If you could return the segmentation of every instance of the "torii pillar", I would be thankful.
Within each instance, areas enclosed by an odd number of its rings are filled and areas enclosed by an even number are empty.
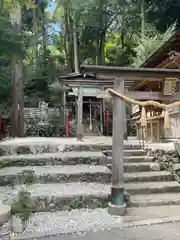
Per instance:
[[[78,93],[77,108],[77,131],[76,133],[78,142],[79,141],[83,141],[83,131],[84,133],[83,128],[83,88],[81,84],[78,89]]]
[[[112,177],[111,198],[111,202],[109,202],[108,207],[108,212],[113,215],[120,215],[120,216],[124,215],[124,214],[126,210],[126,205],[124,201],[124,147],[124,126],[125,102],[120,98],[116,96],[113,96],[113,127],[112,148]],[[124,91],[124,79],[120,78],[115,80],[114,85],[114,89],[119,92],[123,93]]]

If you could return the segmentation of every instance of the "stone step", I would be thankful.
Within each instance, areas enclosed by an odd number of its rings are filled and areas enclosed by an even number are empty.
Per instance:
[[[77,208],[86,208],[93,209],[98,207],[102,208],[107,207],[108,202],[110,199],[111,185],[109,184],[76,182],[77,183],[47,184],[35,184],[27,186],[28,185],[16,185],[12,187],[0,187],[0,200],[2,203],[12,205],[10,206],[16,205],[14,201],[18,199],[18,196],[22,196],[22,192],[25,192],[26,196],[26,202],[28,198],[28,205],[32,212],[47,211],[69,210]],[[138,183],[124,183],[125,191],[130,194],[141,194],[164,193],[180,193],[180,185],[176,182],[140,182]],[[128,193],[125,197],[127,202],[129,198]]]
[[[154,193],[156,194],[151,194],[137,195],[133,195],[130,197],[130,201],[129,206],[132,207],[145,207],[154,206],[171,205],[180,205],[180,193],[164,193],[158,194],[160,193]]]
[[[66,145],[64,149],[65,152],[72,151],[97,151],[112,152],[112,144],[86,144],[80,143],[82,144]],[[140,150],[143,148],[138,144],[124,144],[124,150]]]
[[[124,150],[124,156],[142,156],[146,155],[146,151],[145,151],[141,149],[126,149],[128,150]],[[108,151],[103,151],[104,154],[109,157],[112,157],[112,150]]]
[[[99,137],[95,138],[86,139],[82,142],[76,140],[76,138],[51,138],[35,137],[27,138],[20,138],[5,140],[0,143],[0,155],[3,156],[10,155],[29,154],[50,153],[55,153],[61,151],[65,152],[72,151],[95,151],[112,150],[112,146],[111,139]],[[129,144],[125,143],[124,145],[124,149],[141,149],[141,146],[138,144]]]
[[[15,166],[24,166],[31,165],[29,166],[57,165],[68,165],[83,164],[104,165],[111,163],[111,159],[106,157],[102,152],[80,151],[82,152],[60,152],[56,153],[32,154],[17,155],[1,156],[0,159],[0,166],[2,167]],[[136,157],[130,156],[125,157],[125,162],[134,162],[134,161],[138,162],[145,159],[151,161],[152,161],[153,157],[140,156],[139,159],[136,155]],[[130,150],[124,150],[126,151],[124,152],[128,151]]]
[[[18,196],[22,196],[24,192],[26,199],[26,203],[28,199],[28,204],[29,208],[32,212],[47,211],[67,210],[71,210],[77,208],[86,208],[93,209],[98,207],[102,208],[107,207],[109,200],[110,196],[110,190],[111,186],[110,184],[94,183],[74,182],[76,183],[58,183],[60,184],[54,183],[41,184],[25,185],[16,185],[12,187],[0,187],[0,200],[5,204],[13,206],[18,199]]]
[[[133,163],[148,162],[152,162],[154,158],[153,157],[141,156],[125,156],[124,159],[124,163]],[[107,156],[107,161],[108,165],[110,163],[112,163],[112,157],[110,156],[108,158]]]
[[[168,182],[147,182],[129,183],[125,183],[125,188],[128,193],[133,194],[147,194],[147,195],[151,193],[176,193],[176,192],[180,193],[180,184],[174,181],[170,181]]]
[[[158,171],[156,172],[141,172],[129,173],[125,173],[125,182],[128,183],[132,182],[137,182],[138,185],[138,182],[151,182],[156,181],[158,185],[158,181],[173,181],[174,179],[173,175],[168,172],[164,171]]]
[[[139,163],[124,163],[124,172],[128,173],[135,172],[147,172],[151,170],[150,168],[150,164],[151,166],[152,162],[141,162]],[[107,166],[111,171],[112,169],[112,164],[107,164]]]
[[[90,182],[111,183],[111,172],[106,166],[96,165],[97,166],[89,165],[78,165],[56,166],[51,166],[45,165],[47,166],[36,166],[14,167],[10,167],[4,168],[0,170],[0,186],[13,185],[32,183],[57,183],[78,182]],[[125,182],[137,182],[158,181],[172,181],[173,177],[170,173],[163,171],[158,172],[145,172],[125,173]]]
[[[34,166],[14,167],[10,167],[4,168],[0,170],[0,186],[12,185],[25,184],[29,182],[32,184],[37,183],[43,183],[41,184],[50,183],[57,183],[80,182],[91,182],[110,183],[112,174],[110,170],[106,166],[96,165],[97,166],[91,165],[74,165],[56,166],[46,165],[44,166]]]
[[[106,165],[107,161],[106,157],[103,153],[99,152],[84,152],[80,151],[82,152],[64,152],[54,153],[34,154],[16,155],[4,156],[0,157],[0,166],[2,167],[15,166],[26,166],[30,165],[30,166],[57,165],[68,165],[83,164]]]

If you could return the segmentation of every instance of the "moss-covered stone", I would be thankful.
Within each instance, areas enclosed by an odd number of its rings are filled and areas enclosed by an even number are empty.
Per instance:
[[[13,201],[11,205],[11,214],[13,215],[17,215],[24,221],[28,220],[28,219],[32,212],[32,208],[31,195],[29,192],[25,191],[21,191],[20,193],[19,191],[19,195],[18,200]]]
[[[21,155],[26,154],[32,154],[32,153],[31,149],[27,146],[20,146],[16,148],[16,153],[19,154],[23,154]]]

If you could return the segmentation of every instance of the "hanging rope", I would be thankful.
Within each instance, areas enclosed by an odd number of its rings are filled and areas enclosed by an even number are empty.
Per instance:
[[[109,89],[108,87],[107,91],[111,96],[115,95],[115,96],[119,97],[125,101],[132,104],[138,105],[142,107],[141,115],[141,119],[140,121],[142,126],[146,127],[147,125],[147,120],[145,107],[150,105],[156,107],[164,109],[164,127],[165,129],[169,129],[170,127],[170,119],[168,109],[180,106],[180,101],[169,104],[168,105],[154,101],[150,100],[146,101],[138,101],[134,99],[132,99],[112,89]]]

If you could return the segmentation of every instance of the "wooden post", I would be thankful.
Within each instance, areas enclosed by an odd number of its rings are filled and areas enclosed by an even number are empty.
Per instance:
[[[83,116],[83,87],[81,86],[79,86],[78,93],[78,99],[77,103],[78,107],[77,122],[77,140],[82,141],[83,137],[83,126],[82,122]]]
[[[151,144],[153,141],[153,124],[151,119],[150,123],[150,127],[151,135]]]
[[[124,142],[123,138],[124,132],[124,102],[121,98],[114,96],[113,99],[113,128],[112,149],[112,180],[111,197],[111,201],[108,206],[108,211],[110,214],[119,215],[124,215],[126,209],[126,205],[124,202],[124,160],[123,162],[124,154]],[[124,79],[120,78],[121,79],[116,79],[115,82],[114,89],[119,92],[123,93],[124,91]]]

